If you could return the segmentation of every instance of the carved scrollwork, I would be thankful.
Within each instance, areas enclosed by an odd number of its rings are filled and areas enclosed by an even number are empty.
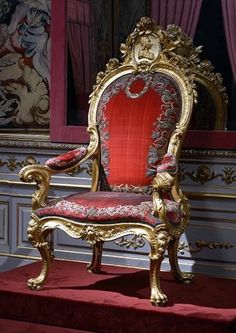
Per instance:
[[[95,226],[89,225],[85,226],[79,225],[75,225],[70,222],[71,223],[66,223],[64,227],[62,223],[61,225],[61,229],[63,230],[74,237],[79,238],[86,241],[89,245],[93,245],[98,242],[102,241],[115,239],[120,237],[125,232],[127,228],[124,226],[118,226],[112,227],[108,226],[104,226],[100,228]]]
[[[77,148],[81,146],[83,145],[70,144],[52,143],[51,142],[35,141],[36,140],[26,141],[30,139],[25,137],[25,141],[15,141],[9,140],[9,138],[5,139],[7,140],[1,140],[0,145],[0,147],[7,148],[28,149],[32,149],[53,150],[65,150],[69,151]]]
[[[233,244],[211,241],[197,240],[194,244],[190,243],[188,244],[184,242],[180,242],[178,248],[178,252],[183,255],[185,251],[186,252],[193,253],[197,253],[204,249],[205,248],[207,248],[211,250],[214,249],[225,249],[225,250],[233,248],[234,246]]]
[[[153,214],[161,219],[163,222],[166,221],[167,216],[166,215],[166,208],[163,200],[160,193],[166,191],[170,191],[172,187],[174,184],[174,179],[169,173],[165,172],[156,175],[153,180]]]
[[[92,176],[92,160],[89,160],[85,165],[81,166],[80,165],[66,173],[68,174],[68,175],[73,177],[74,176],[77,174],[79,174],[85,172],[90,176]]]
[[[28,225],[27,232],[28,239],[32,244],[35,247],[39,249],[41,249],[43,248],[47,250],[51,251],[51,258],[53,258],[53,251],[48,240],[44,239],[38,218],[34,215],[33,216],[34,219],[30,221]]]
[[[97,227],[90,226],[86,226],[80,231],[80,235],[79,235],[81,239],[87,241],[87,242],[89,245],[93,245],[97,242],[102,240],[103,232],[96,228]]]
[[[194,149],[182,149],[181,152],[181,158],[186,159],[202,159],[211,157],[212,158],[216,158],[235,159],[236,157],[236,152],[227,150],[228,151],[220,150],[210,150],[202,149],[204,150]]]
[[[20,170],[19,176],[21,180],[21,181],[30,183],[35,182],[37,186],[37,188],[32,197],[32,209],[34,210],[45,205],[46,200],[49,187],[51,176],[49,169],[49,168],[43,165],[39,165],[35,164],[37,165],[29,165]]]
[[[220,73],[215,73],[214,71],[215,69],[211,62],[208,60],[202,60],[196,67],[195,72],[203,75],[208,78],[208,80],[212,82],[215,86],[218,91],[222,96],[223,100],[225,104],[228,104],[228,96],[226,92],[226,88],[223,85],[223,79]]]
[[[156,232],[155,237],[150,239],[151,251],[150,255],[148,256],[153,260],[157,260],[161,258],[164,254],[167,247],[167,245],[170,239],[170,235],[169,235],[168,231],[164,230],[160,230]]]
[[[174,183],[174,179],[168,172],[165,172],[157,174],[153,180],[153,190],[158,192],[163,191],[169,191],[173,185]]]
[[[7,168],[11,171],[15,171],[18,167],[22,167],[21,168],[27,165],[32,165],[37,163],[36,159],[32,156],[31,155],[27,156],[26,157],[24,161],[17,161],[17,158],[13,155],[9,155],[6,161],[2,161],[0,158],[0,167],[7,166]]]
[[[106,65],[106,69],[104,73],[103,71],[98,72],[97,76],[96,77],[96,84],[93,88],[93,91],[96,87],[106,75],[110,73],[115,69],[119,67],[120,63],[118,59],[116,58],[111,58]]]
[[[118,240],[114,242],[121,247],[126,247],[127,249],[132,248],[136,249],[141,248],[145,246],[145,240],[142,234],[136,235],[138,234],[135,234],[129,238],[127,237],[122,237]]]
[[[196,170],[192,171],[185,171],[185,169],[183,166],[179,168],[179,180],[182,181],[187,177],[188,177],[195,182],[197,182],[201,184],[204,184],[209,181],[219,178],[224,182],[227,184],[230,184],[236,181],[236,175],[235,170],[231,167],[224,167],[222,171],[222,173],[216,173],[210,169],[207,165],[200,165]]]
[[[218,175],[221,177],[222,181],[223,181],[227,184],[230,184],[236,181],[236,177],[235,170],[231,167],[225,167],[223,170],[223,174]]]
[[[193,93],[195,100],[197,95],[195,88],[193,70],[192,70],[200,61],[198,56],[201,51],[201,47],[195,47],[192,42],[192,40],[185,35],[179,27],[172,25],[165,30],[160,26],[157,25],[153,19],[146,17],[142,17],[131,34],[127,38],[125,42],[121,44],[120,49],[122,56],[122,62],[120,62],[116,59],[111,59],[106,66],[106,71],[98,73],[93,95],[90,96],[95,96],[97,92],[97,88],[102,86],[103,80],[107,75],[123,66],[133,67],[133,72],[140,73],[140,72],[155,71],[154,67],[160,63],[163,66],[173,66],[187,76],[186,84],[190,93]]]

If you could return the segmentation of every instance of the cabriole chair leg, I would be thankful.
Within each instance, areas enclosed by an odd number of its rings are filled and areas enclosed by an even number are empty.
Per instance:
[[[176,281],[182,283],[187,284],[192,284],[193,274],[184,272],[181,271],[179,266],[178,259],[178,255],[177,257],[178,252],[179,238],[173,238],[168,244],[168,253],[171,269],[172,272]]]

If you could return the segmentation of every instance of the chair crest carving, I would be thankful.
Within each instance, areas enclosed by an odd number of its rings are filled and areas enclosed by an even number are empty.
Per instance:
[[[121,44],[120,49],[122,56],[122,62],[115,58],[109,60],[105,72],[99,72],[97,76],[97,86],[105,75],[125,64],[132,64],[134,67],[134,71],[141,72],[150,71],[158,64],[171,64],[175,66],[186,75],[191,77],[191,82],[194,95],[194,100],[197,104],[197,92],[200,88],[199,85],[203,86],[204,90],[209,93],[213,105],[215,117],[211,128],[205,128],[208,129],[225,130],[227,118],[228,97],[226,89],[223,85],[223,79],[220,73],[216,73],[213,64],[207,59],[201,59],[202,46],[194,46],[192,39],[185,34],[180,27],[172,24],[167,26],[166,31],[160,26],[156,25],[155,21],[147,17],[142,17],[133,32],[129,35],[125,42]]]
[[[158,63],[166,64],[167,65],[170,63],[177,67],[187,75],[191,74],[189,71],[190,64],[194,64],[199,61],[198,56],[201,51],[201,47],[194,47],[192,40],[185,35],[179,27],[172,25],[168,26],[167,30],[165,30],[161,27],[157,25],[153,19],[146,17],[142,17],[131,34],[127,37],[126,42],[121,44],[120,49],[122,56],[122,62],[115,58],[109,60],[105,72],[99,72],[97,76],[97,84],[99,84],[103,77],[115,69],[123,65],[130,64],[132,65],[135,72],[139,72],[152,71]],[[183,47],[187,49],[188,53],[182,55],[179,51]],[[194,84],[191,88],[194,88]]]

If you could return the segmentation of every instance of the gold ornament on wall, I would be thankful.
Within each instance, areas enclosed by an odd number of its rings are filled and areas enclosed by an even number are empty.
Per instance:
[[[215,173],[217,172],[211,170],[207,165],[202,165],[198,167],[197,168],[197,169],[193,171],[185,171],[186,168],[182,166],[182,167],[179,168],[179,180],[182,181],[188,177],[189,178],[193,181],[202,184],[204,184],[209,181],[219,178],[224,182],[227,184],[230,184],[236,181],[236,175],[235,170],[231,167],[225,167],[222,169],[222,173]]]
[[[178,248],[178,252],[183,255],[185,251],[191,253],[191,254],[200,252],[202,250],[205,248],[212,250],[213,249],[230,249],[234,247],[234,245],[232,244],[220,242],[212,241],[197,240],[194,244],[190,243],[188,244],[184,242],[180,242]]]
[[[30,155],[25,158],[26,159],[20,162],[16,160],[18,159],[13,155],[9,155],[6,161],[2,161],[0,158],[0,167],[7,166],[7,167],[9,170],[10,171],[14,171],[19,167],[21,168],[27,165],[30,165],[37,164],[37,163],[36,159],[32,156]]]

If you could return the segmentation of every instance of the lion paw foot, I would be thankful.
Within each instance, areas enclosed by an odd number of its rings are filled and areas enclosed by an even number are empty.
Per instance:
[[[38,290],[42,288],[43,284],[44,283],[40,280],[36,278],[32,278],[28,280],[27,285],[30,289],[34,290]]]
[[[163,293],[162,292],[158,292],[152,295],[151,296],[150,300],[152,304],[152,305],[157,306],[161,306],[165,305],[168,301],[168,300],[167,296]]]
[[[193,280],[193,274],[189,273],[181,273],[180,275],[176,276],[176,280],[181,283],[186,284],[191,284]]]

